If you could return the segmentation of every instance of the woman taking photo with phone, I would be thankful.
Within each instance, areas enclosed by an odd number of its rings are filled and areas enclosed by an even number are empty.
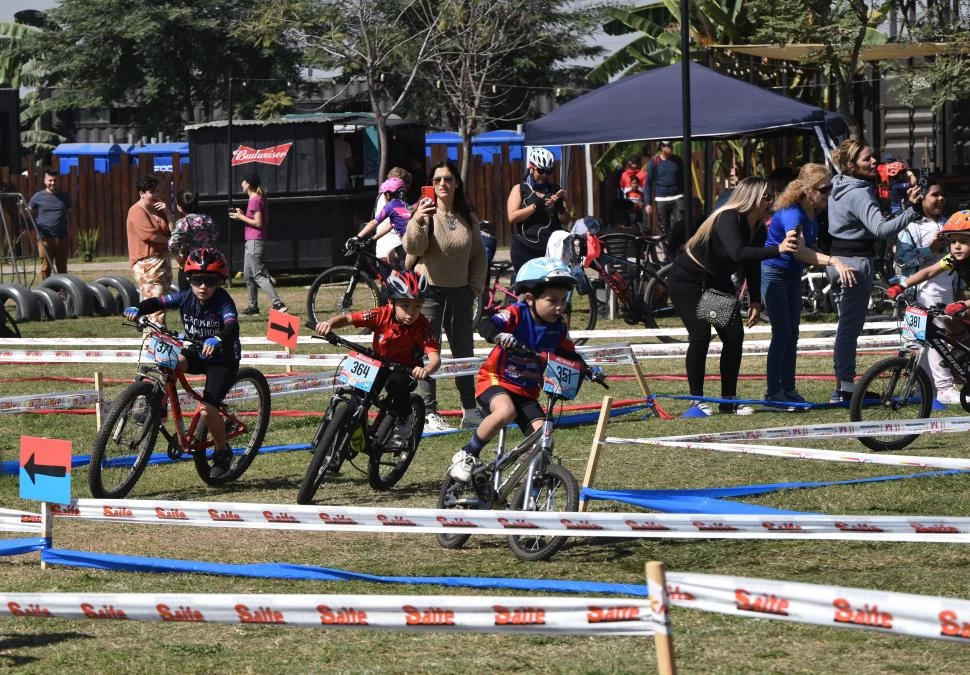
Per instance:
[[[686,368],[691,396],[703,398],[707,355],[710,341],[712,324],[699,316],[698,308],[705,289],[712,289],[737,297],[731,275],[741,267],[747,280],[750,302],[746,324],[750,327],[760,318],[760,264],[762,260],[798,250],[796,234],[791,230],[779,244],[766,247],[763,221],[770,212],[774,195],[769,192],[767,180],[760,177],[750,177],[740,181],[725,205],[711,214],[684,246],[683,254],[676,256],[668,278],[668,291],[674,307],[688,331],[688,348],[686,356]],[[715,328],[723,344],[720,360],[721,398],[736,398],[744,335],[740,316],[734,316],[728,325]],[[755,412],[750,406],[731,403],[720,403],[720,412],[746,415]],[[694,406],[702,415],[711,415],[715,411],[707,402],[695,401]]]
[[[570,222],[570,215],[565,206],[564,200],[565,192],[554,180],[555,157],[547,148],[535,147],[528,153],[528,173],[525,180],[512,188],[507,201],[507,216],[513,232],[513,238],[510,250],[510,258],[515,272],[530,259],[545,256],[546,247],[552,233]]]
[[[855,282],[855,272],[838,258],[820,253],[814,248],[819,234],[818,215],[827,208],[828,197],[832,190],[831,176],[827,168],[820,164],[811,163],[803,166],[795,180],[791,181],[774,203],[775,211],[768,228],[765,246],[776,246],[784,240],[789,232],[796,231],[798,238],[798,250],[794,253],[786,253],[764,260],[761,264],[761,295],[771,326],[771,338],[767,356],[767,383],[765,399],[771,401],[804,403],[805,399],[797,392],[795,382],[797,345],[802,307],[801,282],[804,264],[830,266],[835,270],[842,284],[850,288]]]
[[[837,384],[830,401],[835,403],[851,401],[856,373],[856,347],[867,316],[874,274],[877,239],[890,239],[908,225],[923,217],[915,208],[921,203],[922,196],[918,185],[907,189],[907,208],[890,220],[883,216],[876,198],[877,160],[871,148],[856,139],[847,139],[832,154],[832,160],[839,172],[832,179],[833,188],[828,200],[828,219],[831,241],[830,254],[838,257],[855,272],[855,282],[852,286],[842,283],[838,271],[830,267],[827,271],[839,317],[834,348],[834,367]]]
[[[432,177],[433,200],[429,191],[422,190],[422,198],[408,222],[402,243],[407,254],[406,267],[426,276],[430,285],[421,313],[430,321],[435,338],[440,341],[443,329],[447,334],[452,356],[458,358],[474,356],[473,304],[483,291],[486,275],[486,261],[477,218],[471,212],[458,171],[450,162],[443,161],[434,166]],[[473,374],[455,378],[463,410],[461,428],[476,428],[482,419],[475,400]],[[441,431],[451,428],[437,412],[436,383],[432,380],[419,382],[418,391],[424,400],[427,412],[425,431]]]

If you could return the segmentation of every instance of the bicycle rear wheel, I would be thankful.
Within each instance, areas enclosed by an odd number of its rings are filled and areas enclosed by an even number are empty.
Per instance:
[[[376,490],[386,490],[391,488],[404,476],[414,457],[422,436],[425,416],[425,405],[423,400],[418,394],[412,394],[410,398],[413,420],[412,434],[402,446],[384,451],[379,448],[373,449],[368,462],[368,478],[370,486]],[[385,416],[390,415],[390,412],[385,412]]]
[[[479,494],[473,481],[468,483],[457,481],[446,472],[444,480],[441,486],[435,508],[444,509],[467,510],[472,509],[488,509],[491,505],[489,501]],[[447,549],[454,550],[462,548],[470,538],[471,534],[460,534],[442,533],[435,536],[440,547]],[[490,490],[488,484],[481,484],[479,489]]]
[[[532,492],[534,499],[534,507],[530,509],[528,496],[525,492],[525,482],[521,484],[512,502],[511,508],[524,511],[569,512],[578,510],[579,492],[577,481],[570,472],[559,464],[549,463],[542,474],[533,481]],[[530,561],[547,560],[560,550],[568,538],[564,536],[534,536],[512,535],[508,537],[508,545],[519,559]]]
[[[863,374],[856,386],[850,405],[850,421],[891,421],[905,419],[918,419],[930,417],[933,399],[932,386],[925,371],[917,365],[916,359],[911,356],[903,356],[885,360],[875,364]],[[875,451],[899,450],[911,444],[920,434],[859,437],[860,443]],[[912,388],[905,389],[912,378]]]
[[[334,404],[332,416],[321,421],[312,450],[313,455],[298,490],[297,504],[311,504],[317,491],[325,479],[327,470],[332,462],[344,454],[352,432],[353,422],[350,409],[342,400]]]
[[[675,327],[662,325],[659,321],[665,319],[678,317],[671,301],[666,281],[672,267],[672,263],[657,270],[643,289],[640,297],[644,323],[648,328]],[[663,343],[673,343],[685,341],[687,339],[674,336],[658,336],[658,340]]]
[[[233,449],[233,458],[228,471],[216,478],[209,476],[212,465],[212,452],[196,451],[193,456],[197,473],[204,482],[212,486],[222,485],[237,479],[246,471],[256,456],[263,442],[269,421],[271,409],[271,397],[267,381],[261,372],[251,367],[239,368],[236,379],[223,401],[229,415],[223,414],[229,446]],[[205,433],[204,422],[200,422],[201,433]]]
[[[315,323],[325,320],[338,313],[360,311],[380,306],[380,289],[370,276],[352,266],[338,266],[327,269],[316,278],[310,288],[307,298],[307,310],[308,320]],[[337,331],[344,333],[364,333],[368,331],[350,326]]]
[[[92,447],[88,476],[89,489],[95,498],[119,499],[125,497],[135,485],[148,463],[159,432],[161,409],[161,393],[153,382],[141,381],[128,386],[110,406]]]

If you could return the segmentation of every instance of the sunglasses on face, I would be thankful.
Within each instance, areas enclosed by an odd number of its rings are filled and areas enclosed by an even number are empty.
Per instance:
[[[762,196],[762,200],[769,202],[773,202],[775,198],[775,194],[772,192],[765,192]]]
[[[536,173],[540,175],[552,175],[554,172],[554,168],[543,169],[535,168]]]
[[[212,275],[195,275],[190,280],[190,285],[198,287],[206,286],[211,288],[215,286],[219,283],[220,279],[218,276]]]
[[[832,184],[827,184],[822,186],[814,188],[822,195],[826,195],[832,192]]]
[[[453,183],[455,180],[453,176],[449,175],[443,175],[441,176],[435,176],[431,179],[433,184],[438,184],[443,182],[446,183]]]

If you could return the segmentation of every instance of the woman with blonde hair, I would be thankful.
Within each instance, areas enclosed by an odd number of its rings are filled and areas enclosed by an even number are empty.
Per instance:
[[[771,246],[765,246],[764,220],[770,211],[774,195],[769,192],[767,180],[760,177],[749,177],[740,181],[728,201],[708,217],[684,246],[683,255],[676,256],[668,280],[668,289],[672,303],[688,331],[689,341],[686,357],[686,368],[691,396],[703,397],[707,354],[711,336],[711,324],[697,316],[697,309],[704,290],[710,288],[730,294],[736,293],[731,276],[740,266],[748,283],[750,299],[747,321],[749,328],[759,320],[761,307],[760,284],[761,260],[797,251],[797,239],[794,231],[789,232],[782,241]],[[744,337],[739,316],[727,326],[715,328],[723,344],[720,363],[721,398],[735,398]],[[755,412],[748,406],[721,402],[719,411],[745,415]],[[694,407],[705,415],[713,415],[714,409],[706,402],[695,401]]]
[[[890,239],[910,223],[922,219],[921,206],[922,195],[917,185],[907,191],[907,208],[894,217],[887,219],[882,214],[875,193],[878,178],[877,161],[871,148],[858,139],[847,139],[832,154],[832,160],[839,172],[832,178],[832,191],[828,198],[828,224],[832,243],[829,251],[855,272],[855,284],[843,284],[838,270],[829,267],[828,275],[833,287],[833,295],[839,316],[834,349],[834,364],[837,386],[831,397],[831,403],[850,402],[854,388],[857,342],[865,323],[872,286],[877,238]]]
[[[785,239],[788,232],[796,231],[798,238],[798,250],[793,254],[787,253],[761,262],[761,293],[772,329],[767,358],[767,377],[766,400],[803,403],[804,399],[798,392],[795,385],[797,345],[802,305],[801,280],[804,264],[830,266],[834,268],[842,284],[851,287],[855,282],[855,272],[838,258],[820,253],[814,248],[819,234],[818,215],[826,209],[832,188],[830,172],[821,164],[809,163],[802,167],[797,177],[789,183],[774,205],[775,211],[767,230],[766,246],[776,245]]]

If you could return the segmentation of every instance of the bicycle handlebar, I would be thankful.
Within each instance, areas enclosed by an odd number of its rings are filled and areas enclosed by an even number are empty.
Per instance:
[[[390,361],[379,355],[371,349],[348,340],[336,334],[332,330],[325,335],[312,334],[310,338],[323,340],[327,341],[336,346],[360,353],[381,363],[381,365],[387,367],[393,371],[401,372],[410,375],[411,371],[411,367]],[[306,321],[304,325],[309,329],[315,331],[317,325],[310,321]]]
[[[606,374],[602,369],[596,370],[589,367],[581,357],[579,359],[583,366],[582,375],[586,380],[597,384],[608,390],[610,386],[605,383]],[[506,351],[517,352],[534,356],[542,360],[549,361],[543,355],[543,353],[537,352],[527,347],[520,345]]]
[[[165,326],[157,323],[149,319],[147,315],[141,315],[133,322],[123,320],[122,325],[130,326],[143,333],[147,329],[153,332],[165,335],[179,341],[184,345],[188,345],[200,349],[204,346],[204,341],[193,338],[189,336],[179,334]]]

